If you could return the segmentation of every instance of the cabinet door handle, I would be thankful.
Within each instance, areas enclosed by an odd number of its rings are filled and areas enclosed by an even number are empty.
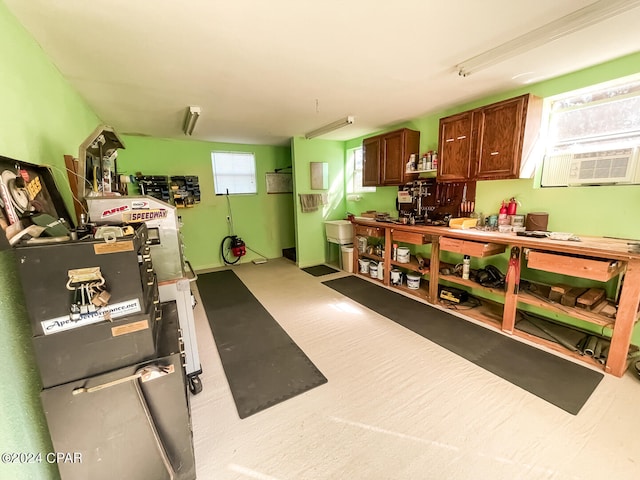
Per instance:
[[[449,138],[444,141],[448,143],[450,142],[453,142],[454,140],[453,138]]]
[[[138,369],[135,374],[127,376],[102,384],[87,388],[83,387],[75,388],[72,392],[73,395],[77,395],[83,393],[91,393],[134,380],[139,380],[144,383],[148,381],[174,373],[175,369],[172,364],[164,366],[154,364]]]
[[[461,135],[463,136],[458,136],[457,138],[458,140],[465,139],[466,137],[466,135]]]
[[[490,155],[493,156],[499,155],[499,152],[497,151],[493,151],[495,152],[491,152]]]

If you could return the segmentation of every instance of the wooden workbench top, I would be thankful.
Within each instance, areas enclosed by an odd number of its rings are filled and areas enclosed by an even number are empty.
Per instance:
[[[409,225],[390,222],[380,222],[369,218],[357,217],[351,223],[372,227],[385,228],[413,232],[436,236],[443,236],[468,240],[521,246],[521,247],[587,256],[620,260],[640,259],[640,252],[630,252],[629,240],[577,235],[581,241],[563,240],[554,240],[547,238],[539,238],[519,236],[514,233],[501,233],[497,231],[487,231],[475,229],[454,229],[442,226]]]

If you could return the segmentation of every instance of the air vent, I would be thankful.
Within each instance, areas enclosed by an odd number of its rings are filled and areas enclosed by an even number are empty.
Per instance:
[[[545,159],[541,182],[541,186],[564,186],[601,185],[623,183],[631,184],[640,183],[640,169],[638,165],[639,147],[624,148],[586,152],[559,154],[551,156]]]
[[[573,154],[570,166],[569,178],[568,181],[570,185],[589,185],[621,183],[632,183],[635,179],[637,159],[637,148],[631,148],[617,149]]]

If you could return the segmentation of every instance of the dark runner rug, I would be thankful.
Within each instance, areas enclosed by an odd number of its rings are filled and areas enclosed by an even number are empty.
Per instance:
[[[316,277],[334,273],[340,271],[325,265],[316,265],[310,267],[302,268],[302,270]]]
[[[327,382],[323,375],[231,270],[225,270],[198,275],[197,285],[240,418],[245,418]]]
[[[382,315],[508,381],[574,415],[578,413],[603,378],[603,374],[485,328],[355,276],[349,276],[323,282],[327,286]]]

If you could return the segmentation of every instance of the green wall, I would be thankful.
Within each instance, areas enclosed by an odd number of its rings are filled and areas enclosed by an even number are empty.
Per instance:
[[[79,145],[101,122],[61,76],[33,39],[0,1],[0,105],[0,155],[31,163],[51,165],[62,193],[71,212],[71,196],[64,167],[63,154],[77,155]],[[6,341],[0,342],[0,428],[0,451],[5,452],[40,452],[44,455],[52,449],[39,398],[41,385],[34,359],[26,314],[17,308],[23,303],[21,290],[15,287],[17,278],[7,279],[10,266],[7,262],[1,267],[3,277],[0,283],[0,324]],[[55,467],[43,462],[24,465],[0,463],[0,479],[45,479],[58,477]]]
[[[273,258],[282,256],[282,248],[294,247],[293,194],[266,194],[265,173],[291,166],[291,151],[289,147],[246,145],[163,139],[133,136],[123,136],[124,150],[119,151],[118,168],[120,173],[129,174],[141,172],[145,175],[198,175],[202,201],[194,207],[178,211],[183,221],[182,233],[184,238],[185,252],[194,269],[201,270],[224,265],[220,255],[220,245],[224,237],[231,233],[226,218],[229,214],[228,205],[231,206],[234,233],[244,240],[248,248],[246,256],[240,262],[246,262],[260,257]],[[228,196],[215,194],[211,159],[211,151],[252,151],[256,157],[257,195],[234,195]]]
[[[294,178],[296,245],[297,263],[302,268],[322,263],[337,257],[337,245],[326,246],[324,220],[344,219],[345,215],[345,179],[344,175],[345,157],[344,142],[315,139],[292,138],[292,151]],[[311,190],[310,167],[310,162],[327,162],[329,169],[329,190]],[[313,212],[302,213],[298,194],[327,193],[328,204]]]

